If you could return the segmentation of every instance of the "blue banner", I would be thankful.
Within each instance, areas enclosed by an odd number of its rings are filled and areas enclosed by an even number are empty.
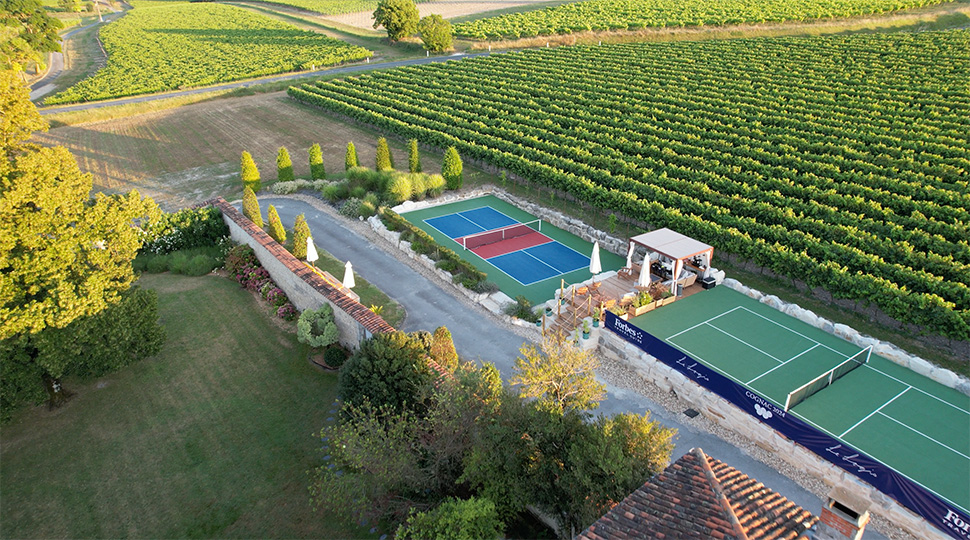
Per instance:
[[[954,538],[960,540],[970,540],[970,516],[889,467],[793,416],[763,397],[697,361],[671,345],[607,311],[605,327],[693,381],[742,409],[785,436],[833,464],[863,480]]]

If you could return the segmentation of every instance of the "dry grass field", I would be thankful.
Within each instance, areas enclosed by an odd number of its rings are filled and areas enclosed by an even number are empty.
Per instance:
[[[218,195],[232,200],[240,197],[239,161],[242,150],[251,152],[259,167],[264,184],[276,180],[276,156],[280,145],[288,148],[297,176],[309,174],[307,150],[314,143],[320,143],[328,173],[342,173],[347,142],[354,142],[362,165],[373,167],[377,138],[382,134],[373,129],[336,120],[290,100],[283,91],[229,99],[221,99],[106,121],[54,128],[45,134],[37,134],[34,139],[43,145],[64,145],[76,156],[82,170],[93,174],[95,190],[112,193],[138,189],[141,194],[152,197],[166,210],[177,209]],[[391,139],[390,143],[397,168],[407,167],[407,150],[403,142]],[[440,170],[440,155],[422,151],[422,164],[426,171]],[[466,166],[467,175],[486,176]]]

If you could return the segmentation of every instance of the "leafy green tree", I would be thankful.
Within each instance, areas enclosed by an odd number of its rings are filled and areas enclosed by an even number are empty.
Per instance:
[[[2,150],[4,159],[0,160],[0,168],[7,167],[14,154],[22,150],[26,141],[30,138],[32,133],[36,131],[47,132],[48,125],[29,98],[29,88],[21,82],[12,70],[0,70],[0,108],[3,112],[0,116],[0,150]]]
[[[376,171],[390,171],[394,170],[393,159],[387,141],[385,137],[380,137],[377,142],[376,157]]]
[[[79,0],[58,0],[58,4],[65,12],[74,13],[82,11],[82,7]]]
[[[243,214],[253,222],[257,227],[262,228],[264,225],[258,200],[252,189],[248,187],[244,187],[243,200]]]
[[[79,318],[95,315],[120,301],[134,279],[131,263],[141,244],[140,234],[134,223],[158,209],[150,199],[142,199],[137,192],[121,195],[91,197],[92,176],[81,172],[74,157],[63,147],[43,148],[25,143],[28,129],[38,121],[23,101],[28,96],[14,77],[5,77],[3,81],[11,85],[0,88],[3,103],[11,102],[25,124],[17,125],[17,119],[3,120],[4,145],[0,162],[0,341],[11,340],[14,348],[21,350],[19,364],[40,373],[46,385],[52,405],[58,405],[66,398],[59,381],[68,368],[67,364],[47,365],[41,363],[36,335],[48,328],[64,328]]]
[[[600,365],[592,350],[585,350],[575,345],[562,333],[554,333],[545,338],[539,348],[532,344],[524,345],[520,350],[521,356],[516,359],[510,384],[521,386],[522,397],[536,398],[538,402],[560,413],[569,410],[588,411],[598,406],[598,402],[605,396],[605,385],[595,380],[595,371]]]
[[[1,69],[22,72],[29,62],[45,64],[45,53],[61,51],[58,31],[64,27],[61,22],[47,14],[40,0],[0,0],[0,55],[2,59]]]
[[[419,148],[417,139],[411,139],[409,142],[409,172],[414,173],[418,173],[422,172],[422,168],[420,160]]]
[[[321,148],[319,144],[315,144],[309,148],[309,162],[311,179],[315,180],[324,179],[326,178],[326,174],[324,164],[322,152]]]
[[[244,187],[248,187],[254,192],[258,192],[262,189],[259,171],[251,155],[248,151],[243,151],[241,155],[241,179]]]
[[[301,213],[296,217],[293,232],[293,242],[292,255],[298,259],[305,259],[307,254],[307,239],[311,236],[311,232],[303,214]]]
[[[411,512],[406,522],[396,530],[395,540],[453,539],[458,540],[483,540],[501,538],[505,524],[499,519],[494,502],[487,499],[472,497],[466,500],[449,499],[434,509],[427,512]]]
[[[423,43],[424,49],[434,52],[439,52],[451,49],[453,40],[452,24],[440,15],[432,14],[420,19],[417,26],[417,30]]]
[[[285,244],[286,238],[286,231],[282,224],[277,211],[273,205],[270,205],[268,209],[268,224],[269,228],[268,233],[274,240],[281,244]]]
[[[345,158],[345,170],[360,166],[356,150],[353,142],[348,142],[347,147]]]
[[[462,175],[463,166],[461,158],[457,151],[454,147],[449,147],[444,155],[441,174],[445,179],[447,188],[451,190],[461,189],[463,180]]]
[[[427,350],[421,340],[411,334],[397,331],[377,335],[363,342],[357,351],[350,357],[341,370],[338,380],[338,393],[345,402],[360,406],[366,399],[375,407],[389,407],[393,410],[422,409],[425,405],[434,380],[439,376],[427,364]]]
[[[373,28],[384,27],[391,41],[398,41],[403,38],[414,34],[417,30],[419,15],[415,2],[411,0],[379,0],[373,16],[374,22]]]
[[[327,347],[337,342],[339,338],[339,331],[336,324],[332,307],[328,304],[324,303],[321,307],[315,310],[308,309],[302,312],[297,323],[297,337],[300,342],[315,348]]]
[[[282,182],[286,182],[295,180],[295,176],[290,156],[288,150],[284,147],[280,147],[278,152],[277,161],[278,181]]]
[[[450,332],[444,325],[436,329],[433,335],[430,351],[431,359],[448,372],[454,372],[458,365],[459,358],[455,348],[452,336]]]

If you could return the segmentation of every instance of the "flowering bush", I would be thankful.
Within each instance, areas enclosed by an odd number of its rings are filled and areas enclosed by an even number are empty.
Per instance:
[[[287,321],[291,321],[295,320],[299,316],[299,312],[290,302],[286,301],[282,306],[278,307],[276,312],[277,316]]]

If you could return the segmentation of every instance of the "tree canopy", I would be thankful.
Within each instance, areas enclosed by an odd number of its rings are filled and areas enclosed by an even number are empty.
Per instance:
[[[524,345],[520,350],[521,355],[515,362],[513,375],[509,384],[521,386],[522,397],[537,398],[538,402],[560,413],[567,410],[588,411],[598,406],[598,402],[605,396],[605,385],[596,381],[594,371],[600,365],[592,351],[583,349],[575,345],[563,334],[552,334],[544,339],[539,348],[534,345]]]
[[[440,15],[432,14],[420,19],[417,28],[425,49],[434,52],[439,52],[447,50],[452,47],[453,38],[452,25]]]
[[[386,30],[390,41],[398,41],[403,38],[414,34],[417,30],[419,15],[415,2],[411,0],[379,0],[377,7],[373,15],[375,29],[382,25]]]
[[[61,50],[58,32],[64,26],[61,22],[47,14],[39,0],[0,0],[0,55],[2,55],[2,64],[0,68],[21,72],[28,62],[44,63],[44,53],[57,52]]]

